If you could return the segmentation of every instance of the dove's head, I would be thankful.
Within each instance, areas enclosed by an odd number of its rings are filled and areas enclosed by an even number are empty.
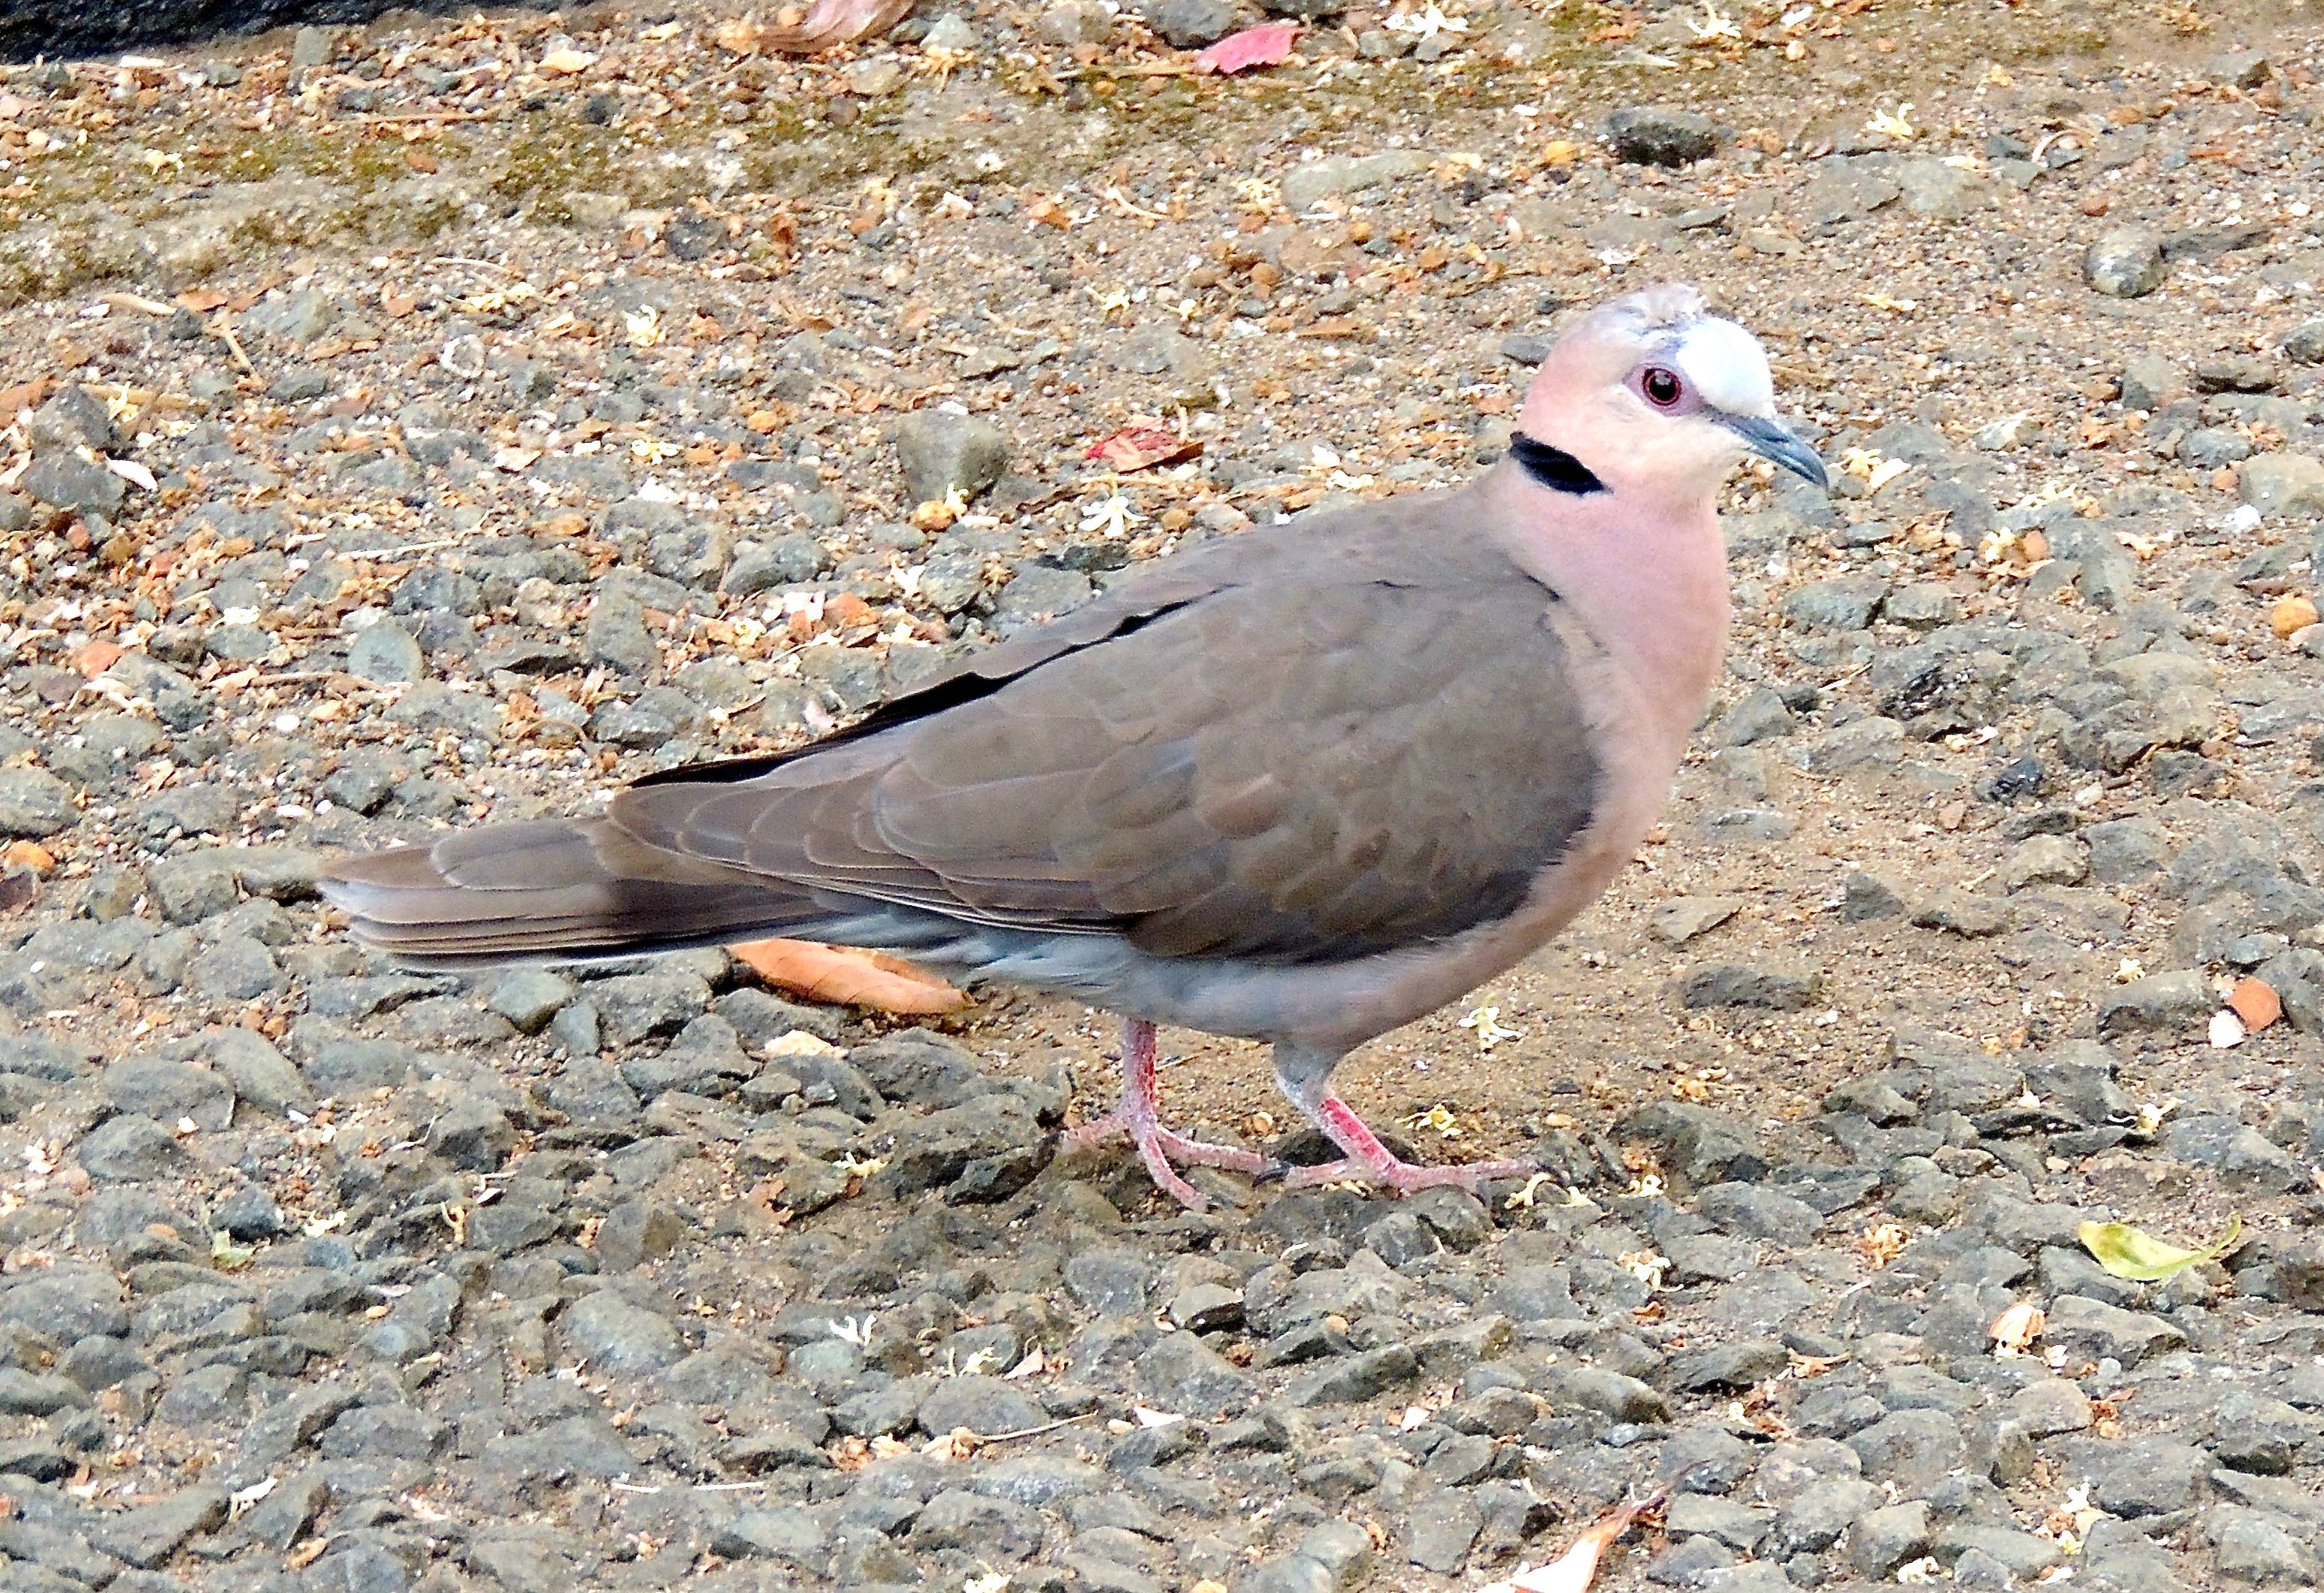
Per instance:
[[[1826,473],[1814,449],[1776,417],[1769,364],[1758,340],[1734,322],[1710,313],[1693,288],[1663,283],[1608,302],[1578,320],[1560,337],[1536,374],[1519,414],[1513,455],[1540,479],[1569,467],[1550,450],[1580,466],[1569,480],[1668,499],[1709,501],[1734,465],[1754,455],[1822,486]]]

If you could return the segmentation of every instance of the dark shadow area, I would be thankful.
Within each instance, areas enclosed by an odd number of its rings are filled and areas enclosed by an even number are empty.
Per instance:
[[[304,24],[340,25],[366,23],[392,9],[442,14],[476,9],[458,0],[0,0],[0,60],[24,60],[39,56],[67,58],[103,55],[130,47],[182,43],[208,37],[255,32],[279,26]]]

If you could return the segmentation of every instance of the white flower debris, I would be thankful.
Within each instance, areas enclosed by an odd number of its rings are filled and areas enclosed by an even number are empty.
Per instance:
[[[1489,1052],[1499,1042],[1522,1037],[1522,1032],[1503,1026],[1499,1021],[1499,1007],[1495,1005],[1477,1006],[1460,1020],[1459,1026],[1474,1032],[1480,1052]]]
[[[1125,538],[1133,527],[1145,523],[1146,517],[1123,495],[1114,494],[1084,509],[1079,526],[1083,532],[1098,532],[1111,539]]]

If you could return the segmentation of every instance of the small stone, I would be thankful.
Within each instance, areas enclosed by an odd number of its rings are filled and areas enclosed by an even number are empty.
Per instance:
[[[2120,378],[2121,402],[2126,409],[2152,412],[2172,399],[2186,395],[2191,388],[2178,366],[2159,354],[2143,354],[2127,360]]]
[[[1844,876],[1838,914],[1843,922],[1863,922],[1901,916],[1908,911],[1905,901],[1895,887],[1868,871],[1854,870]]]
[[[1764,687],[1754,690],[1717,720],[1710,731],[1714,740],[1722,746],[1741,747],[1792,735],[1798,723],[1780,693]]]
[[[2019,843],[2000,866],[2003,884],[2013,892],[2036,885],[2055,884],[2070,885],[2080,884],[2089,874],[2089,862],[2084,847],[2073,838],[2061,835],[2034,835]]]
[[[1914,1500],[1868,1512],[1849,1530],[1847,1552],[1849,1565],[1861,1575],[1878,1580],[1886,1580],[1901,1566],[1925,1554],[1933,1541],[1931,1507],[1926,1500]]]
[[[1329,156],[1295,165],[1282,179],[1281,187],[1285,206],[1295,214],[1301,214],[1324,199],[1373,190],[1396,181],[1426,173],[1434,167],[1434,159],[1426,150],[1391,150],[1367,156]]]
[[[2297,516],[2324,514],[2324,460],[2309,454],[2286,451],[2272,451],[2255,455],[2242,462],[2237,471],[2238,488],[2244,502],[2267,516]]]
[[[2138,1033],[2191,1035],[2200,1033],[2218,1004],[2206,974],[2196,968],[2147,976],[2111,988],[2100,998],[2097,1022],[2100,1040]]]
[[[383,619],[364,628],[349,648],[346,663],[347,672],[362,680],[390,683],[409,683],[421,679],[426,671],[425,656],[418,642],[399,624]]]
[[[2089,1429],[2094,1420],[2090,1399],[2075,1383],[2061,1377],[2048,1377],[2032,1383],[2009,1399],[2008,1414],[2029,1436],[2037,1439]]]
[[[1681,944],[1699,937],[1731,919],[1746,904],[1740,897],[1682,897],[1665,902],[1654,910],[1651,924],[1654,934],[1674,944]]]
[[[487,1002],[487,1008],[523,1033],[537,1033],[547,1026],[557,1012],[575,997],[576,988],[572,982],[546,969],[521,967],[508,973],[496,983]]]
[[[0,768],[0,835],[34,838],[54,835],[73,824],[79,817],[69,785],[45,771],[22,765]]]
[[[1398,1343],[1378,1349],[1335,1357],[1319,1370],[1296,1377],[1285,1391],[1285,1401],[1295,1406],[1359,1403],[1371,1399],[1416,1376],[1419,1366],[1413,1349]]]
[[[893,434],[908,495],[916,502],[939,501],[956,489],[966,498],[973,498],[999,480],[1007,464],[1007,445],[999,430],[988,421],[936,409],[915,410],[898,423]]]
[[[76,452],[57,450],[41,453],[19,479],[17,486],[36,502],[78,514],[94,516],[109,521],[118,516],[126,495],[125,481],[102,463],[85,458]]]
[[[948,13],[936,20],[921,41],[923,47],[964,53],[976,51],[982,41],[974,25],[957,13]]]
[[[596,1236],[595,1247],[603,1264],[615,1271],[627,1270],[671,1254],[687,1236],[687,1227],[678,1213],[659,1201],[633,1199],[616,1203],[608,1212]]]
[[[1214,42],[1234,30],[1240,14],[1235,0],[1156,0],[1145,8],[1144,16],[1148,25],[1176,49],[1194,50]]]
[[[1865,629],[1889,590],[1888,583],[1877,576],[1838,578],[1807,583],[1787,595],[1783,607],[1786,618],[1794,625],[1808,630],[1849,632]]]
[[[2311,1587],[2319,1578],[2318,1562],[2286,1521],[2260,1513],[2229,1505],[2216,1511],[2208,1525],[2219,1574],[2229,1580],[2262,1587]]]
[[[1682,978],[1677,990],[1682,1005],[1691,1009],[1733,1008],[1775,1011],[1798,1011],[1815,1004],[1821,983],[1814,975],[1729,964],[1701,965]]]
[[[2133,298],[2151,293],[2163,282],[2163,262],[2161,236],[2149,228],[2135,227],[2112,230],[2089,245],[2083,258],[2084,279],[2096,291],[2110,297]]]
[[[2105,1456],[2090,1494],[2092,1503],[2114,1515],[2130,1519],[2170,1514],[2193,1506],[2200,1497],[2212,1464],[2203,1450],[2166,1437],[2149,1437],[2116,1445]]]
[[[2111,1357],[2126,1366],[2135,1366],[2152,1355],[2187,1347],[2186,1333],[2163,1318],[2122,1309],[2079,1295],[2064,1295],[2052,1301],[2048,1315],[2043,1342],[2097,1358]]]
[[[1679,167],[1707,158],[1715,152],[1719,140],[1716,127],[1706,116],[1667,107],[1628,107],[1613,112],[1606,120],[1606,131],[1618,159],[1632,163]]]
[[[940,1379],[921,1402],[918,1410],[919,1425],[937,1438],[964,1428],[986,1438],[1039,1426],[1044,1419],[1042,1410],[1017,1385],[993,1376],[972,1375]]]
[[[659,1371],[676,1364],[685,1353],[678,1333],[663,1317],[633,1303],[611,1289],[600,1289],[567,1309],[559,1320],[559,1330],[569,1344],[595,1371],[618,1376]]]
[[[1247,1407],[1257,1395],[1256,1383],[1204,1345],[1194,1330],[1183,1330],[1164,1335],[1134,1363],[1139,1387],[1148,1401],[1161,1410],[1206,1420],[1230,1414]]]
[[[2286,335],[2282,345],[2285,356],[2297,363],[2310,365],[2324,363],[2324,320],[2314,320],[2303,323]]]

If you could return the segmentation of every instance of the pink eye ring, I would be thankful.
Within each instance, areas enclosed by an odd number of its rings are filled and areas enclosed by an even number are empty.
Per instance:
[[[1640,374],[1639,390],[1651,403],[1661,408],[1669,409],[1675,407],[1685,395],[1684,384],[1675,372],[1662,366],[1649,366]]]

